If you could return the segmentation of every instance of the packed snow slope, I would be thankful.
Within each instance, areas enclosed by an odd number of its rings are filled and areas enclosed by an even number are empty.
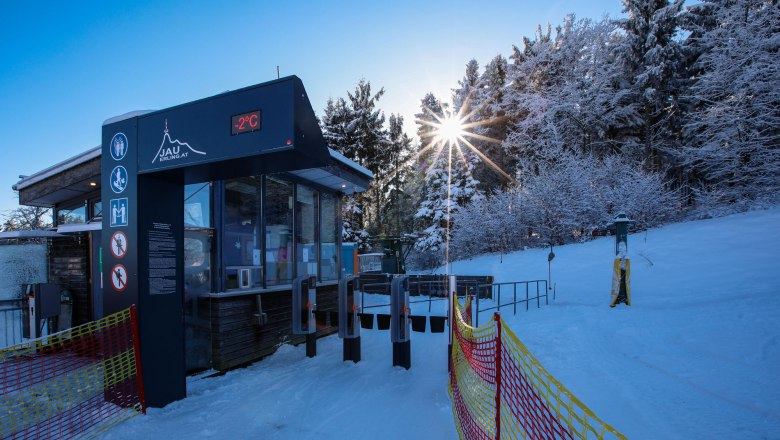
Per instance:
[[[502,314],[545,367],[599,416],[632,439],[780,438],[780,239],[780,208],[710,220],[681,223],[628,236],[632,267],[632,307],[608,308],[614,239],[606,236],[587,243],[556,248],[551,273],[557,288],[557,299],[538,309],[502,309]],[[341,342],[335,335],[319,340],[317,358],[305,359],[304,347],[283,346],[276,354],[249,367],[214,378],[191,377],[188,381],[188,398],[134,419],[107,432],[104,439],[268,438],[273,439],[451,439],[456,437],[447,390],[446,335],[412,333],[412,369],[391,368],[391,344],[388,332],[363,330],[363,361],[357,364],[341,362]],[[497,282],[547,278],[547,250],[536,249],[505,255],[488,255],[453,263],[453,273],[495,275]],[[427,304],[414,304],[413,314],[427,314]],[[443,314],[443,302],[437,302],[431,314]],[[383,303],[387,297],[366,298],[373,304]],[[479,317],[487,323],[488,311]]]

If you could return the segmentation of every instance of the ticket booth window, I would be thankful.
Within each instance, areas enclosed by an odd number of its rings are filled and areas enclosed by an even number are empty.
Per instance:
[[[291,284],[293,277],[292,259],[293,255],[293,208],[294,184],[274,176],[267,176],[265,187],[265,222],[266,282],[267,286],[286,284]]]
[[[321,245],[320,250],[321,256],[320,260],[321,280],[337,280],[339,275],[338,250],[337,235],[340,229],[338,222],[338,199],[334,194],[323,192],[321,195],[321,220],[320,235]]]
[[[261,235],[261,176],[255,176],[225,180],[224,204],[225,203],[222,247],[225,272],[225,286],[226,290],[237,289],[262,288]]]
[[[295,233],[296,237],[296,256],[297,276],[311,275],[317,277],[318,275],[318,251],[317,240],[319,221],[319,192],[305,185],[297,184],[296,207],[296,211],[295,215],[296,223]]]

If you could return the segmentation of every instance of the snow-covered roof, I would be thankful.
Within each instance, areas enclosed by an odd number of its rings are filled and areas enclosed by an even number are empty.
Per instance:
[[[41,238],[61,236],[57,232],[49,230],[21,230],[19,231],[12,231],[0,232],[0,239],[8,239],[31,238]]]
[[[16,192],[48,178],[101,156],[102,150],[100,145],[67,159],[52,166],[28,176],[23,177],[12,187]]]
[[[363,174],[370,179],[374,177],[372,172],[353,161],[336,151],[328,147],[329,152],[331,157],[332,158]]]
[[[129,112],[117,116],[106,119],[103,123],[103,125],[106,125],[135,117],[141,116],[155,111],[157,110],[137,110]]]

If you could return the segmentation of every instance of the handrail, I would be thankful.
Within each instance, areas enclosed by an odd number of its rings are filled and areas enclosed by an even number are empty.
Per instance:
[[[524,302],[528,311],[529,307],[529,302],[535,299],[537,303],[537,308],[540,308],[540,299],[544,296],[546,305],[549,305],[548,290],[548,285],[547,280],[529,280],[525,281],[503,282],[500,283],[481,284],[476,287],[483,288],[489,287],[491,290],[491,298],[494,291],[497,293],[497,306],[489,307],[482,309],[480,307],[480,295],[478,290],[476,298],[475,326],[479,326],[479,313],[494,310],[500,311],[502,307],[513,306],[513,312],[516,316],[517,310],[517,304]],[[501,286],[512,286],[513,296],[513,301],[505,304],[501,303]],[[525,285],[525,299],[517,299],[517,290],[518,285]],[[535,284],[536,292],[536,296],[533,297],[529,296],[529,288],[532,283]],[[544,284],[544,294],[540,294],[540,284]]]

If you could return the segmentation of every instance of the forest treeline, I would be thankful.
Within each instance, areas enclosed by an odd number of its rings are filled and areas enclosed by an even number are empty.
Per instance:
[[[534,35],[522,39],[507,56],[498,55],[481,68],[476,60],[465,61],[465,73],[449,98],[428,94],[421,99],[416,139],[403,132],[403,118],[397,114],[386,117],[379,105],[384,89],[374,90],[365,79],[343,98],[330,99],[320,121],[329,146],[374,172],[375,178],[370,191],[344,200],[344,240],[357,242],[367,249],[371,237],[404,236],[414,241],[418,267],[441,263],[449,225],[453,257],[467,257],[481,253],[580,240],[608,224],[617,212],[625,211],[641,229],[673,219],[719,215],[778,203],[780,179],[780,7],[775,0],[709,0],[685,7],[682,0],[625,0],[622,18],[580,19],[567,15],[558,26],[540,26]],[[460,141],[452,148],[435,135],[437,124],[446,117],[462,118],[465,128]]]

